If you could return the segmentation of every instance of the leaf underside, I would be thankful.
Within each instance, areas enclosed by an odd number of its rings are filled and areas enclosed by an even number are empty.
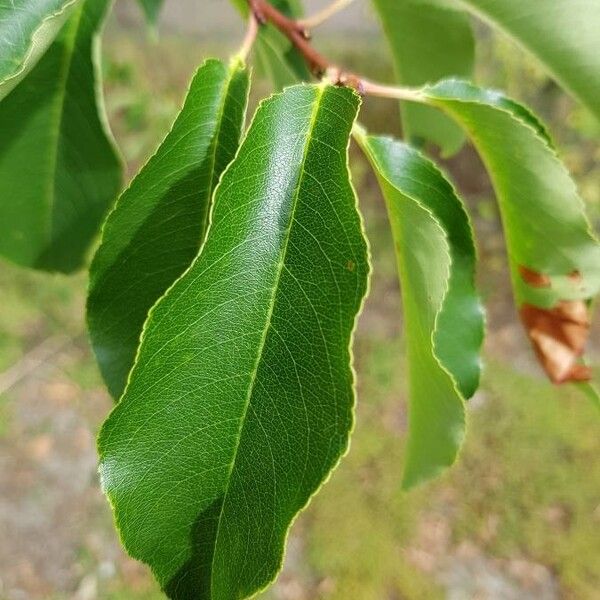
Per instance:
[[[225,600],[250,596],[272,581],[281,566],[284,543],[292,520],[317,490],[345,452],[353,420],[354,390],[349,346],[354,325],[367,285],[368,263],[366,246],[347,167],[347,144],[360,100],[349,89],[305,85],[292,88],[262,103],[234,162],[228,167],[216,192],[210,227],[201,255],[149,313],[138,356],[122,399],[102,428],[99,440],[102,484],[112,503],[122,538],[131,555],[149,564],[170,598]]]
[[[71,272],[83,265],[90,244],[97,232],[108,208],[115,198],[121,185],[121,165],[106,131],[101,97],[97,96],[95,53],[96,36],[110,4],[107,0],[86,0],[78,5],[54,42],[32,71],[0,104],[0,197],[11,201],[0,203],[0,254],[22,265],[50,271]]]
[[[588,301],[600,291],[600,246],[585,215],[584,205],[568,172],[550,145],[543,128],[527,110],[496,92],[488,92],[463,81],[446,81],[425,89],[424,94],[429,100],[452,116],[466,129],[489,171],[499,204],[504,227],[515,298],[528,333],[543,366],[552,380],[558,383],[589,378],[589,372],[580,362],[590,328]]]
[[[199,69],[192,82],[184,106],[170,132],[157,151],[122,195],[104,225],[102,242],[91,266],[87,318],[93,347],[106,383],[114,399],[122,393],[138,347],[143,324],[150,308],[191,263],[196,256],[206,233],[212,195],[220,176],[237,151],[244,118],[249,84],[247,70],[237,62],[228,67],[217,60],[209,60]]]
[[[73,10],[81,0],[19,0],[18,5],[12,0],[0,0],[0,100],[8,94],[35,65],[50,45]]]
[[[402,290],[405,334],[407,340],[410,390],[409,407],[409,434],[403,486],[409,487],[434,476],[454,462],[464,437],[465,423],[464,399],[470,397],[478,388],[480,373],[480,350],[483,338],[483,311],[474,285],[476,257],[471,227],[463,205],[450,184],[432,162],[408,146],[393,139],[359,134],[359,140],[376,172],[386,203],[394,238]]]

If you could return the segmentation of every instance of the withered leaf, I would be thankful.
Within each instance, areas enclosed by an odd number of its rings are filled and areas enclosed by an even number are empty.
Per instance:
[[[536,353],[544,369],[552,381],[557,384],[568,382],[588,381],[591,377],[591,370],[579,362],[584,350],[590,327],[590,323],[588,311],[585,301],[561,301],[554,307],[549,309],[541,308],[526,303],[521,306],[520,315]]]

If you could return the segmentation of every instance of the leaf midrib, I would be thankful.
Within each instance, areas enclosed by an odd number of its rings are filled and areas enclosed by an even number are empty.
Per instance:
[[[249,382],[246,400],[241,419],[235,447],[224,492],[217,523],[217,528],[215,533],[213,554],[211,562],[210,583],[211,597],[214,597],[214,568],[218,542],[224,509],[229,490],[230,483],[237,459],[248,411],[253,395],[258,372],[263,356],[266,343],[271,326],[279,287],[286,260],[290,236],[293,226],[300,193],[306,171],[304,167],[312,144],[313,135],[325,88],[321,85],[316,88],[317,96],[313,101],[313,107],[309,126],[307,132],[307,140],[303,154],[302,160],[299,166],[300,172],[295,193],[288,226],[285,237],[285,243],[279,263],[271,296],[269,308],[257,354],[257,359]]]

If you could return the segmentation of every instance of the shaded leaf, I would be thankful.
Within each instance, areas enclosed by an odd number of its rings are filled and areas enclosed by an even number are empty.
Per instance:
[[[256,56],[259,68],[269,77],[276,91],[281,90],[285,87],[303,81],[311,80],[311,74],[303,58],[293,46],[289,39],[280,32],[270,22],[261,26],[255,45]],[[289,17],[296,18],[302,16],[302,6],[300,0],[272,0],[271,2],[276,8]],[[248,17],[248,5],[247,0],[231,0],[243,16]]]
[[[0,197],[11,201],[0,204],[0,254],[22,265],[52,271],[70,272],[84,265],[86,253],[121,185],[121,165],[105,126],[104,110],[97,80],[96,49],[98,31],[110,4],[107,0],[86,0],[77,6],[58,37],[32,71],[0,104]]]
[[[159,15],[164,3],[164,0],[138,0],[140,4],[146,18],[149,24],[153,26],[156,25]]]
[[[140,334],[149,309],[190,264],[197,254],[206,232],[212,194],[221,174],[236,153],[244,119],[248,88],[248,75],[243,65],[234,62],[229,68],[216,60],[209,60],[199,69],[192,82],[183,108],[169,133],[157,151],[122,195],[107,220],[103,230],[103,239],[91,266],[88,305],[88,324],[92,342],[104,378],[113,397],[118,398],[122,393],[138,347]]]
[[[475,54],[475,42],[468,16],[464,13],[450,8],[441,0],[373,0],[392,51],[398,84],[414,86],[432,83],[450,76],[470,77],[473,71]],[[403,134],[406,139],[416,143],[427,140],[437,144],[445,155],[454,154],[464,143],[464,132],[453,120],[428,106],[401,102]]]
[[[349,348],[353,326],[366,290],[368,267],[366,246],[347,167],[347,144],[360,100],[349,89],[305,85],[291,88],[261,104],[237,157],[226,171],[216,191],[209,232],[198,259],[151,310],[125,394],[103,427],[99,438],[102,484],[113,505],[122,539],[131,555],[150,564],[162,587],[171,598],[225,600],[250,596],[271,582],[281,567],[284,544],[291,522],[330,473],[346,449],[353,420],[354,391]]]
[[[17,3],[13,0],[0,0],[0,100],[10,92],[34,66],[48,48],[76,6],[82,0],[21,0]]]
[[[275,90],[281,90],[286,87],[302,81],[308,81],[313,77],[304,60],[290,43],[288,39],[271,24],[267,24],[261,28],[256,44],[256,53],[259,66],[271,81]]]
[[[466,82],[446,81],[424,90],[424,97],[444,110],[464,126],[478,150],[490,174],[497,196],[503,221],[515,296],[529,334],[547,372],[554,381],[580,380],[587,371],[577,363],[589,331],[589,318],[583,318],[582,313],[588,313],[585,302],[600,291],[600,246],[585,215],[584,206],[571,177],[549,144],[544,130],[530,112],[498,93],[481,90]],[[565,341],[566,329],[576,328],[568,334],[569,342]],[[573,323],[569,324],[573,312],[578,315]]]
[[[468,9],[488,23],[506,33],[539,59],[556,79],[582,101],[600,119],[600,37],[598,30],[600,23],[600,2],[596,0],[538,0],[531,2],[520,0],[455,0],[457,5]]]
[[[393,139],[359,134],[358,138],[376,172],[386,202],[394,238],[402,291],[405,331],[407,340],[410,386],[409,437],[403,485],[408,487],[434,476],[443,468],[453,463],[462,443],[465,426],[464,398],[472,396],[479,384],[480,370],[480,349],[483,338],[483,312],[474,285],[476,258],[471,227],[463,205],[450,184],[432,162],[408,146]]]

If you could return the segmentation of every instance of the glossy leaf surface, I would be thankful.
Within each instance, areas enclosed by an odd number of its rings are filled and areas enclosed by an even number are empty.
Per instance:
[[[360,100],[348,89],[305,85],[290,88],[262,104],[237,156],[224,175],[216,191],[210,229],[198,259],[151,310],[125,394],[101,430],[99,441],[102,483],[115,510],[122,538],[131,555],[150,564],[167,595],[176,599],[223,600],[248,597],[271,582],[281,566],[284,544],[291,522],[323,482],[346,450],[353,419],[354,390],[349,346],[354,325],[366,289],[368,269],[367,252],[347,167],[347,144]]]
[[[373,0],[391,49],[398,83],[413,86],[436,82],[441,79],[453,76],[470,77],[473,71],[475,52],[475,42],[468,15],[452,9],[442,0]],[[403,134],[406,139],[418,143],[426,140],[437,144],[445,155],[457,152],[464,140],[464,132],[454,121],[431,107],[405,102],[401,104]]]
[[[600,37],[598,30],[600,19],[600,2],[594,0],[455,0],[457,5],[471,10],[485,21],[503,31],[538,58],[549,70],[552,75],[583,102],[600,119]]]
[[[359,135],[359,140],[376,172],[386,202],[394,238],[401,284],[410,381],[409,418],[409,435],[403,485],[408,487],[434,476],[441,470],[454,462],[464,437],[465,421],[464,399],[470,397],[478,388],[480,373],[480,349],[483,338],[483,311],[474,285],[476,257],[471,227],[463,205],[450,184],[432,162],[407,145],[389,138]]]
[[[14,0],[0,0],[0,99],[7,95],[33,67],[45,52],[62,27],[73,10],[82,0]]]
[[[97,34],[110,4],[107,0],[86,0],[77,6],[58,37],[32,71],[0,104],[0,198],[4,199],[0,206],[0,254],[19,264],[50,271],[71,272],[85,264],[86,253],[121,185],[121,165],[106,131],[102,103],[97,78]]]
[[[589,317],[586,302],[600,291],[600,246],[585,215],[583,203],[569,174],[550,145],[545,130],[529,111],[498,93],[482,90],[466,82],[446,81],[426,89],[424,95],[463,125],[477,148],[490,174],[501,210],[516,300],[530,337],[546,371],[554,381],[580,380],[584,373],[578,365],[589,330]]]
[[[120,198],[104,225],[102,242],[91,266],[88,306],[88,324],[93,346],[105,380],[113,397],[118,398],[122,393],[136,353],[143,324],[152,305],[183,272],[196,256],[207,231],[212,194],[222,173],[237,151],[245,113],[248,89],[248,75],[244,67],[236,62],[229,67],[216,60],[209,60],[199,69],[192,82],[185,103],[170,132],[155,154],[143,168]]]

